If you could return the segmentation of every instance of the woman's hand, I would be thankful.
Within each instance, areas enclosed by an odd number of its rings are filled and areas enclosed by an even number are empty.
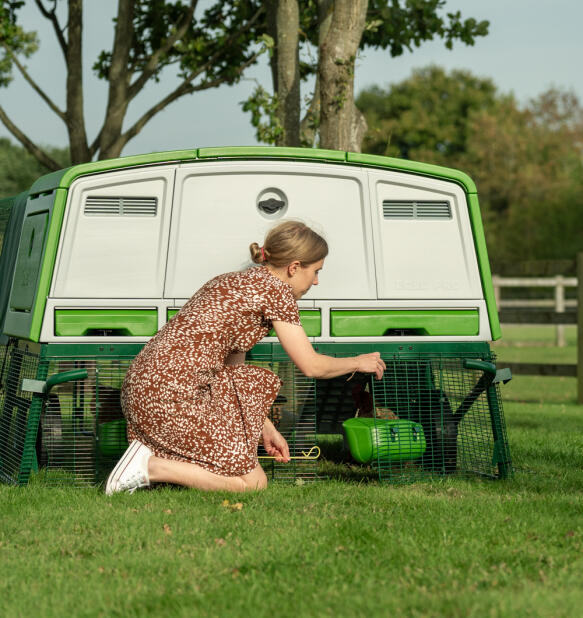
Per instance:
[[[266,419],[264,424],[262,433],[263,441],[263,445],[267,453],[276,459],[274,461],[286,463],[290,461],[289,447],[285,439],[275,428],[269,419]]]
[[[367,373],[374,373],[377,380],[381,380],[385,369],[386,369],[386,365],[380,356],[380,352],[374,352],[372,353],[364,354],[357,356],[358,372]]]

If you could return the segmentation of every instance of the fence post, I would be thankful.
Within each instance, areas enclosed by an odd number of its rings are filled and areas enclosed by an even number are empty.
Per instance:
[[[555,311],[558,313],[564,313],[565,309],[565,292],[564,279],[562,275],[558,275],[555,279]],[[556,345],[559,347],[565,347],[566,344],[565,339],[565,326],[560,324],[556,326]]]
[[[577,325],[577,339],[578,343],[577,370],[578,396],[578,403],[583,405],[583,251],[577,254],[577,314],[578,318]]]
[[[494,275],[492,278],[493,279],[493,283],[495,299],[497,310],[500,311],[501,307],[501,291],[500,284],[498,280],[498,276]]]

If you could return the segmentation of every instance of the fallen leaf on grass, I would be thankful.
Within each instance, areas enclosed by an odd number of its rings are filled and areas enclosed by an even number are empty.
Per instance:
[[[164,526],[163,526],[165,534],[170,535],[172,534],[172,531],[169,525],[168,524],[164,524]]]
[[[231,504],[229,500],[225,500],[222,502],[222,506],[231,510],[232,511],[241,511],[243,508],[243,503],[239,502]]]
[[[573,530],[569,530],[571,531],[568,531],[565,535],[566,538],[571,537],[573,537],[575,533]]]
[[[222,547],[226,545],[226,543],[225,539],[221,538],[215,538],[214,541],[217,546]]]
[[[164,512],[167,514],[172,514],[172,510],[170,509],[166,509]]]

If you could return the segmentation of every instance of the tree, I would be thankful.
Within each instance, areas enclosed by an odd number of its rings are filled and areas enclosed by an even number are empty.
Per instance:
[[[376,86],[363,91],[358,98],[357,104],[364,114],[371,129],[364,139],[364,150],[370,153],[451,165],[455,158],[467,150],[469,125],[473,114],[479,111],[492,109],[498,97],[494,83],[489,79],[478,78],[467,71],[455,70],[448,74],[440,67],[430,66],[413,72],[411,77],[386,89]]]
[[[301,140],[304,145],[314,145],[320,139],[319,145],[323,147],[360,150],[361,137],[364,132],[364,119],[354,104],[353,95],[354,62],[359,50],[370,48],[383,48],[393,57],[418,47],[425,41],[440,37],[450,49],[456,40],[472,46],[477,37],[487,35],[489,22],[470,19],[462,20],[460,12],[442,15],[446,0],[320,0],[298,0],[300,37],[298,43],[300,51],[299,73],[301,81],[316,75],[314,91],[307,97],[308,105],[301,123]],[[282,98],[278,84],[274,78],[272,94],[260,85],[244,105],[244,109],[252,113],[252,122],[257,128],[257,139],[271,143],[282,143],[282,114],[279,108]],[[275,45],[270,61],[274,76],[274,63],[282,63],[276,54],[281,45],[279,37],[283,31],[288,33],[298,26],[295,21],[290,21],[278,30],[269,29],[265,32],[273,38]],[[321,123],[324,123],[324,139],[319,135]]]
[[[500,100],[492,110],[479,112],[471,119],[467,151],[457,161],[476,181],[486,222],[487,237],[495,258],[494,265],[529,259],[573,259],[576,253],[583,249],[583,109],[574,94],[551,89],[521,108],[511,96]]]
[[[103,50],[93,67],[99,77],[106,81],[109,90],[104,124],[91,142],[87,136],[83,107],[82,43],[83,39],[83,0],[67,0],[66,23],[62,22],[57,0],[35,0],[38,10],[51,23],[63,55],[66,67],[66,108],[60,109],[29,73],[23,61],[37,50],[38,44],[36,34],[25,31],[17,21],[18,11],[24,3],[20,0],[0,0],[0,86],[6,87],[10,82],[14,69],[18,70],[38,95],[67,127],[71,159],[74,164],[97,158],[102,159],[119,156],[127,143],[140,132],[153,117],[179,98],[203,90],[236,83],[266,48],[260,41],[261,31],[265,31],[265,11],[262,2],[232,0],[217,2],[208,8],[198,20],[195,16],[197,0],[167,2],[163,0],[118,0],[114,39],[111,50]],[[130,104],[136,100],[148,83],[159,80],[162,73],[174,69],[178,84],[126,129],[124,125]],[[59,163],[11,120],[8,112],[0,105],[0,119],[16,139],[38,160],[50,169],[58,169]]]
[[[6,138],[0,138],[0,198],[15,195],[30,187],[34,181],[47,172],[46,168],[24,148],[13,144]],[[68,154],[64,149],[46,148],[47,152],[52,159],[59,162],[60,167],[65,167],[69,164]]]
[[[367,118],[369,129],[365,138],[365,151],[438,164],[461,169],[468,173],[477,184],[491,260],[495,270],[503,264],[530,259],[571,259],[583,246],[583,109],[573,93],[550,90],[521,107],[512,95],[499,93],[491,80],[479,78],[466,71],[446,72],[436,66],[413,72],[411,77],[384,90],[375,87],[362,92],[357,102]]]

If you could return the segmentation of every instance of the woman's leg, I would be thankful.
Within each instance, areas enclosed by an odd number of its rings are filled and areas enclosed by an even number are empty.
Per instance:
[[[267,478],[260,464],[249,473],[238,477],[230,477],[218,475],[192,463],[170,460],[152,456],[148,462],[148,473],[150,482],[171,483],[193,488],[210,491],[220,490],[238,492],[253,490],[265,489],[267,485]]]

